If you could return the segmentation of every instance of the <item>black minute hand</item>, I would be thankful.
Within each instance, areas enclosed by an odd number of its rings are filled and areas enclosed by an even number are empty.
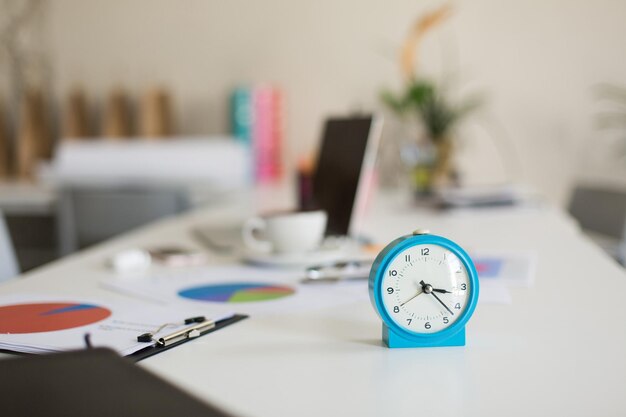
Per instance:
[[[441,299],[433,292],[430,294],[433,295],[445,308],[451,315],[455,315],[454,314],[448,307],[445,303],[443,303]]]
[[[442,290],[436,291],[436,289],[432,289],[432,285],[425,283],[423,280],[419,282],[422,286],[423,291],[428,294],[431,294],[439,303],[443,305],[446,310],[452,315],[454,315],[454,314],[440,298],[436,295],[434,291],[439,292],[444,292],[447,290]]]

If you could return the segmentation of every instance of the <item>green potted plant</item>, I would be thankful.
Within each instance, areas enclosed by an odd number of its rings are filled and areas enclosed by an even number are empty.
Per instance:
[[[421,193],[430,193],[434,186],[451,184],[455,176],[452,160],[454,151],[455,127],[482,104],[482,98],[475,96],[452,103],[448,89],[432,80],[419,74],[417,70],[415,52],[420,41],[428,31],[448,17],[451,11],[449,4],[418,18],[404,44],[400,64],[405,79],[403,89],[398,93],[386,90],[380,95],[384,104],[402,119],[416,118],[421,125],[426,137],[421,139],[432,148],[431,158],[423,159],[413,167],[413,178],[417,191]]]

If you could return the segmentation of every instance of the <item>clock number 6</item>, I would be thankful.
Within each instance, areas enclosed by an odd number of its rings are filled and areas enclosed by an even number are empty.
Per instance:
[[[430,329],[432,327],[430,323],[428,322],[426,322],[424,327],[427,329]]]

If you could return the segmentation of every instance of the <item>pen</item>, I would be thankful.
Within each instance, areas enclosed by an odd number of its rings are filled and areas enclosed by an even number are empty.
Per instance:
[[[304,283],[327,282],[331,282],[368,279],[371,262],[355,261],[349,261],[347,262],[337,262],[332,264],[313,266],[306,269],[304,278],[300,281]]]

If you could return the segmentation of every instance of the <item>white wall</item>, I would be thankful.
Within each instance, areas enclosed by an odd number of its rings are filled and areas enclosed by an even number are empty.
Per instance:
[[[56,93],[61,97],[75,82],[85,85],[93,97],[103,97],[111,86],[122,83],[136,93],[157,82],[170,86],[175,96],[179,128],[185,133],[216,133],[228,130],[226,99],[230,90],[236,83],[271,81],[284,85],[288,98],[288,135],[291,156],[313,149],[325,114],[377,107],[380,88],[400,85],[395,58],[398,48],[411,22],[418,14],[441,3],[429,1],[281,0],[115,0],[111,1],[53,0],[48,5],[48,27]],[[594,130],[593,119],[599,108],[591,87],[598,82],[626,83],[626,2],[619,0],[580,1],[568,0],[467,0],[454,2],[457,11],[452,19],[429,39],[423,50],[424,71],[440,75],[442,70],[458,72],[461,86],[485,91],[489,98],[488,114],[481,118],[497,138],[490,138],[477,123],[469,123],[464,131],[463,164],[470,179],[477,181],[513,178],[527,181],[559,203],[565,200],[570,183],[583,169],[616,179],[626,178],[626,163],[617,164],[605,156],[591,162],[583,162],[592,148],[605,147],[606,137]],[[503,169],[493,140],[507,150],[507,168]]]

